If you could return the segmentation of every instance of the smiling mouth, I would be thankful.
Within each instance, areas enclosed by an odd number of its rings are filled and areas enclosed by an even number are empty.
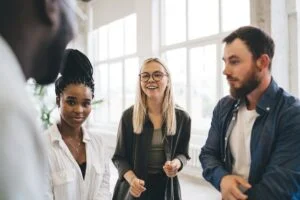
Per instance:
[[[149,86],[145,88],[149,89],[157,89],[159,87],[155,86]]]

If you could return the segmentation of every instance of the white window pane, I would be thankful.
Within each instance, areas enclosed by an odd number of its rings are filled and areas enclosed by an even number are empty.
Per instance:
[[[165,52],[165,56],[167,63],[167,65],[170,70],[172,78],[174,92],[175,102],[176,103],[180,106],[186,109],[186,48],[183,48],[179,49],[173,50]]]
[[[109,121],[112,122],[119,122],[123,110],[122,103],[122,64],[121,62],[117,62],[109,65]]]
[[[241,26],[250,24],[250,9],[249,0],[222,0],[222,11],[223,15],[222,17],[223,31],[226,31],[233,30]]]
[[[135,101],[136,89],[139,78],[138,79],[139,67],[138,58],[131,58],[125,60],[125,83],[125,108],[127,108],[132,105],[133,105]]]
[[[164,24],[162,28],[164,28],[164,45],[168,45],[181,42],[186,40],[186,0],[164,0],[165,3],[163,15],[165,20],[164,19]]]
[[[108,27],[106,26],[101,26],[103,27],[99,28],[99,61],[104,60],[108,58]]]
[[[200,130],[208,130],[213,110],[216,103],[217,94],[217,90],[216,63],[216,45],[208,45],[208,46],[193,48],[190,52],[190,66],[191,88],[190,86],[191,94],[191,118],[196,120],[202,123],[192,123],[193,128]]]
[[[189,0],[188,7],[189,5],[188,21],[189,19],[189,39],[193,39],[218,33],[219,21],[219,12],[218,10],[219,0],[211,0],[207,1],[199,0]]]
[[[131,14],[133,15],[130,15],[124,19],[125,35],[125,55],[136,53],[136,47],[137,43],[136,42],[137,38],[136,29],[136,14]]]
[[[123,20],[119,20],[115,21],[110,24],[109,25],[108,29],[109,37],[109,58],[114,58],[118,57],[123,56],[124,36]]]
[[[98,55],[99,55],[98,42],[98,30],[94,30],[96,31],[92,31],[89,35],[89,46],[90,58],[91,62],[94,62],[99,60]]]
[[[103,102],[100,104],[95,106],[95,108],[93,110],[93,117],[96,122],[101,122],[105,123],[108,122],[108,75],[108,65],[106,64],[101,64],[95,68],[95,97],[94,99],[96,100],[103,99]]]

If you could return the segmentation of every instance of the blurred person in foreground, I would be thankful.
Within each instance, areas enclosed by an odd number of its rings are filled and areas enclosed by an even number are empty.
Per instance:
[[[75,6],[76,0],[0,0],[0,83],[1,87],[0,92],[0,112],[1,110],[0,123],[1,130],[0,139],[0,158],[1,162],[0,173],[0,199],[11,200],[25,199],[36,200],[44,199],[47,186],[45,177],[46,169],[46,159],[45,148],[41,132],[36,125],[37,113],[34,106],[27,93],[26,86],[26,80],[33,78],[39,84],[45,84],[52,83],[57,77],[64,50],[67,44],[74,37],[74,30],[75,14],[72,10]]]
[[[230,96],[225,97],[220,100],[214,110],[211,125],[206,143],[203,147],[199,157],[202,165],[204,178],[220,191],[224,200],[248,199],[253,200],[283,200],[300,199],[300,105],[299,100],[289,94],[279,87],[271,74],[271,66],[274,53],[274,43],[272,38],[262,30],[249,26],[245,26],[234,31],[223,40],[225,44],[223,58],[225,65],[223,73],[226,77],[230,87]]]

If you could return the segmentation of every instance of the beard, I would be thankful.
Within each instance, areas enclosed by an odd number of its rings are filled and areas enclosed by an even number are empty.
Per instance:
[[[258,87],[261,82],[258,76],[257,67],[254,65],[252,69],[253,69],[243,82],[239,88],[235,88],[231,86],[230,89],[230,93],[233,98],[238,99],[243,98],[250,93],[255,89]]]
[[[73,28],[66,15],[63,11],[60,18],[60,25],[56,34],[48,41],[40,44],[40,48],[35,57],[33,77],[38,84],[44,85],[48,84],[53,83],[56,79],[60,70],[63,57],[65,49],[68,43],[73,37],[74,33]]]

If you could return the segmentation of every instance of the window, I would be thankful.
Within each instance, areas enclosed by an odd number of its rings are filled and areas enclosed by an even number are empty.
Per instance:
[[[133,14],[104,25],[90,33],[89,40],[90,38],[90,55],[95,67],[95,79],[96,83],[95,98],[99,99],[103,99],[103,102],[94,109],[93,121],[97,123],[108,123],[116,124],[120,119],[123,110],[134,103],[135,95],[135,87],[138,74],[139,62],[136,53],[137,49],[136,34],[136,14]]]
[[[223,96],[229,93],[226,80],[222,74],[223,67],[223,63],[221,59],[223,46],[221,41],[229,32],[241,26],[250,24],[250,9],[249,0],[212,0],[208,1],[192,0],[161,0],[161,38],[160,52],[162,56],[166,60],[167,64],[170,69],[174,86],[175,101],[189,112],[193,120],[192,127],[192,134],[206,134],[210,125],[213,109],[219,99]],[[233,7],[239,7],[233,11]]]

